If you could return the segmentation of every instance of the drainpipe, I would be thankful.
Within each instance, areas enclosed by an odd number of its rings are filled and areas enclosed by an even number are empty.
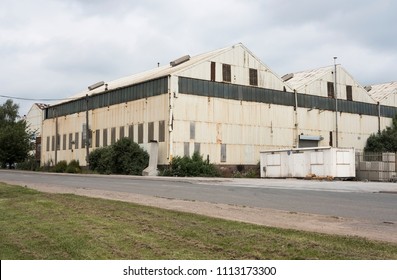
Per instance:
[[[55,139],[54,143],[55,147],[54,146],[55,152],[55,166],[57,163],[57,158],[58,142],[58,118],[56,108],[53,108],[53,110],[55,117]]]
[[[381,113],[380,102],[377,102],[378,112],[378,134],[382,133],[381,132],[381,122],[380,124]]]
[[[295,104],[295,109],[294,107],[295,113],[295,121],[294,125],[296,134],[295,139],[296,144],[296,148],[299,148],[299,138],[298,121],[298,113],[297,108],[298,110],[298,103],[297,92],[294,88]]]
[[[336,148],[338,148],[338,112],[338,103],[337,86],[337,70],[336,61],[337,57],[334,57],[334,85],[335,103],[335,116],[336,126],[335,124],[336,132]]]
[[[172,90],[171,81],[171,76],[168,76],[168,84],[169,104],[169,116],[168,125],[169,137],[168,142],[169,140],[169,146],[168,157],[170,162],[172,161],[173,155],[173,114],[174,98]]]
[[[86,96],[86,132],[85,130],[86,136],[85,142],[86,146],[86,166],[89,170],[89,147],[90,143],[89,136],[89,117],[88,106],[89,98],[87,93]]]

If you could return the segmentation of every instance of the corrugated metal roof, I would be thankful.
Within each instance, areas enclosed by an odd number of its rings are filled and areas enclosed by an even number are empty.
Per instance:
[[[292,76],[293,77],[285,81],[288,84],[294,89],[298,91],[306,85],[309,84],[314,81],[319,79],[330,71],[333,71],[334,67],[335,66],[328,66],[324,67],[293,73],[288,74],[282,77],[288,77]]]
[[[372,98],[378,102],[379,102],[386,98],[390,95],[393,94],[397,94],[397,82],[390,82],[386,83],[374,85],[371,85],[369,90],[368,93]]]
[[[193,66],[198,63],[209,59],[233,48],[237,46],[241,46],[245,48],[240,42],[239,44],[224,48],[219,49],[192,57],[187,61],[175,66],[171,66],[170,64],[133,75],[125,77],[115,80],[107,82],[102,86],[90,91],[88,89],[81,92],[57,103],[53,104],[54,105],[66,102],[75,99],[81,98],[87,95],[92,95],[103,92],[107,89],[107,90],[111,90],[131,85],[140,83],[146,81],[155,79],[177,73],[178,71],[185,70]]]

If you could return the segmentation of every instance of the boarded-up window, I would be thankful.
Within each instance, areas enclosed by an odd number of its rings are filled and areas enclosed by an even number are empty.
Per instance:
[[[148,142],[152,141],[150,140],[155,140],[154,137],[154,124],[153,122],[149,122],[148,125]]]
[[[54,151],[55,151],[55,136],[52,136],[51,143],[51,150]]]
[[[121,126],[119,129],[119,137],[120,139],[124,138],[125,135],[124,134],[125,131],[124,126]]]
[[[133,142],[134,140],[134,126],[133,125],[129,125],[129,137],[128,135],[129,139],[131,139]]]
[[[158,141],[160,142],[164,142],[165,140],[165,121],[159,121],[159,137]]]
[[[57,140],[56,138],[57,142],[56,140],[57,144],[56,142],[57,150],[61,150],[60,149],[61,144],[60,146],[61,142],[60,144],[61,139],[60,134],[57,134]]]
[[[83,129],[82,133],[81,137],[82,135],[81,147],[84,148],[86,147],[86,132],[85,125],[83,125]]]
[[[103,129],[103,147],[106,147],[108,145],[107,140],[108,136],[108,132],[107,129]]]
[[[143,123],[139,124],[138,125],[138,143],[141,144],[143,143]]]
[[[252,86],[257,86],[258,84],[258,74],[257,69],[251,69],[250,67],[249,72],[249,84]]]
[[[216,64],[215,62],[211,62],[211,70],[210,68],[211,74],[211,78],[210,76],[211,81],[215,81],[216,77]]]
[[[353,100],[352,93],[352,87],[351,85],[347,85],[346,88],[346,96],[347,100],[351,101]]]
[[[71,133],[69,133],[69,142],[68,140],[69,144],[69,150],[72,150],[73,148],[73,134]]]
[[[79,132],[76,132],[75,135],[75,149],[79,149]]]
[[[334,98],[334,83],[332,82],[327,82],[327,87],[328,97],[333,98]]]
[[[95,131],[95,147],[99,147],[100,145],[100,131],[99,129]]]
[[[221,144],[221,162],[226,162],[226,144]]]
[[[67,135],[65,134],[63,134],[63,139],[62,144],[63,150],[66,150],[67,144],[66,146],[67,140]]]
[[[227,82],[231,82],[231,65],[227,64],[223,64],[222,71],[223,69],[223,81]]]
[[[116,141],[116,128],[114,127],[112,128],[111,129],[111,144],[113,145]]]
[[[190,139],[193,140],[195,139],[195,122],[190,122]]]
[[[329,146],[331,146],[332,148],[333,144],[333,134],[331,130],[329,133]]]
[[[190,143],[188,142],[184,142],[184,156],[189,157],[190,155]]]
[[[50,138],[51,137],[47,136],[46,141],[46,151],[48,152],[50,149]]]
[[[199,153],[200,155],[200,143],[194,143],[194,153]]]

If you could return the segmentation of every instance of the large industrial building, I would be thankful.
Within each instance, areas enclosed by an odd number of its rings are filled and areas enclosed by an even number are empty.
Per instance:
[[[41,163],[77,160],[85,166],[87,152],[112,144],[122,137],[129,137],[146,149],[151,141],[158,141],[159,165],[167,165],[174,156],[192,155],[196,150],[213,163],[221,165],[253,165],[258,163],[260,151],[269,149],[324,146],[352,147],[362,151],[368,137],[391,124],[391,119],[397,112],[395,105],[380,103],[371,98],[368,91],[358,84],[348,72],[338,65],[286,75],[281,78],[262,62],[242,44],[232,46],[192,57],[184,56],[166,65],[146,72],[109,82],[101,82],[63,102],[45,108],[42,132],[42,144]],[[90,143],[88,150],[85,143]]]

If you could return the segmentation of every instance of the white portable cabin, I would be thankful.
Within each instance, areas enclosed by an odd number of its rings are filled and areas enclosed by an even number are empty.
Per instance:
[[[355,153],[354,148],[315,147],[317,148],[306,148],[288,149],[264,151],[260,153],[260,158],[261,178],[294,178],[315,177],[351,178],[355,177]]]

